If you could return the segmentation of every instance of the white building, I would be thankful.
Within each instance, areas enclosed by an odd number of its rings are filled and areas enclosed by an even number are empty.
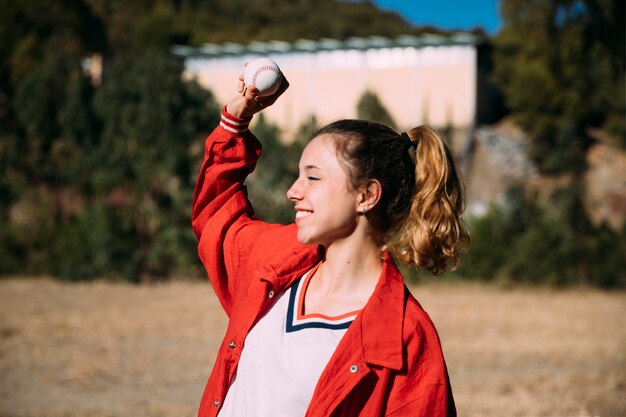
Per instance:
[[[291,43],[279,41],[256,42],[246,45],[227,43],[221,45],[207,44],[197,48],[179,46],[173,48],[173,53],[185,60],[186,77],[195,78],[204,86],[212,91],[220,103],[227,102],[236,91],[237,76],[243,71],[244,64],[261,55],[269,57],[278,63],[291,85],[289,89],[274,106],[263,112],[268,120],[279,125],[286,133],[292,132],[313,114],[322,125],[339,118],[356,118],[356,104],[367,89],[376,94],[393,117],[399,129],[406,129],[425,123],[437,128],[452,127],[458,132],[468,132],[476,121],[477,112],[479,76],[478,37],[466,32],[447,36],[437,35],[407,36],[391,39],[379,37],[353,38],[343,41],[323,39],[317,41],[301,40]]]

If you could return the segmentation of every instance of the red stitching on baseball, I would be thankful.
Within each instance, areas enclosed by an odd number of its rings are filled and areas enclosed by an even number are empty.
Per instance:
[[[280,73],[275,67],[267,65],[260,67],[254,72],[252,79],[252,84],[256,86],[256,79],[259,73],[266,70],[270,70],[276,73],[279,79],[280,79]]]

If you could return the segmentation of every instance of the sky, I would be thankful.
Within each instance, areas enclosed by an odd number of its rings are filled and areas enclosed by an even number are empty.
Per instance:
[[[494,35],[498,32],[502,24],[498,8],[499,0],[373,0],[382,9],[395,11],[415,25],[430,25],[447,30],[453,29],[470,30],[478,26],[483,28],[487,33]]]

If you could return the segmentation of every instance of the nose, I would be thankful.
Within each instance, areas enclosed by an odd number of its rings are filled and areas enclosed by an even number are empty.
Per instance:
[[[293,202],[294,202],[298,201],[302,199],[302,194],[299,182],[301,182],[299,178],[294,181],[294,182],[288,190],[287,189],[286,195],[289,200]]]

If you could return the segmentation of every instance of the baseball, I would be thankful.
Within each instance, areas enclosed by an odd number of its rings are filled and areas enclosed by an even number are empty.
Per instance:
[[[269,96],[277,92],[280,86],[282,79],[281,71],[276,63],[271,59],[263,57],[264,58],[259,58],[247,64],[244,71],[244,82],[246,86],[254,85],[259,91],[259,96]]]

